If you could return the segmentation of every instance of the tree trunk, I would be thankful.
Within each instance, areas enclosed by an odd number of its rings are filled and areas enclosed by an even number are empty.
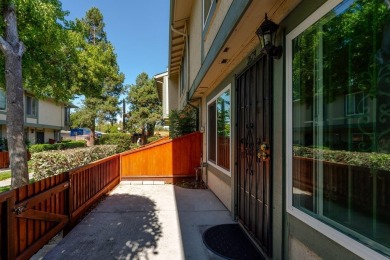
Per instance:
[[[92,124],[90,130],[91,130],[90,137],[90,146],[94,146],[95,142],[95,136],[96,128],[94,124]]]
[[[142,145],[143,145],[147,144],[147,135],[145,127],[143,128],[142,129],[141,135]]]
[[[29,183],[29,180],[27,164],[27,154],[24,136],[24,111],[23,92],[22,69],[22,56],[24,52],[24,48],[23,43],[19,41],[15,8],[13,4],[9,4],[4,7],[3,12],[5,20],[5,41],[1,36],[0,39],[1,49],[5,57],[5,75],[7,99],[7,136],[10,161],[10,166],[12,175],[11,184],[12,189],[20,187]]]

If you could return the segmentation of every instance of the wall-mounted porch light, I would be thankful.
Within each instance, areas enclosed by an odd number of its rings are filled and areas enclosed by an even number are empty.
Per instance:
[[[275,46],[276,34],[278,27],[279,26],[272,21],[268,19],[267,14],[265,14],[265,19],[264,21],[256,31],[256,33],[262,45],[262,51],[265,51],[267,54],[275,59],[280,59],[280,58],[282,54],[283,50],[281,46]]]

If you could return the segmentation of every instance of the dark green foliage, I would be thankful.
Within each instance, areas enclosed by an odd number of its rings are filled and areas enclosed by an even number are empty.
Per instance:
[[[116,146],[112,145],[107,145],[105,146],[97,146],[85,148],[72,149],[60,151],[55,151],[36,153],[32,155],[31,162],[31,167],[34,173],[34,177],[35,181],[36,181],[58,174],[65,172],[70,170],[90,163],[97,160],[102,159],[115,154]]]
[[[0,138],[0,151],[8,151],[8,143],[6,138]]]
[[[162,138],[159,136],[153,136],[148,138],[147,139],[147,143],[150,143],[158,140]]]
[[[146,136],[152,136],[154,132],[154,127],[157,121],[161,120],[162,107],[158,97],[157,90],[154,84],[154,79],[150,79],[148,75],[144,72],[137,76],[135,85],[131,85],[129,92],[128,100],[130,104],[130,112],[129,116],[128,127],[131,131],[139,133],[141,129],[143,142],[146,143]]]
[[[373,153],[357,152],[352,152],[340,150],[334,150],[324,149],[305,147],[294,146],[293,151],[295,156],[310,158],[331,162],[337,163],[341,163],[356,166],[360,166],[374,169],[390,171],[390,154]]]
[[[96,144],[103,145],[116,145],[117,147],[116,152],[119,153],[129,150],[137,146],[137,145],[132,143],[132,136],[128,134],[122,133],[116,133],[112,134],[106,134],[102,135],[102,137],[97,140]]]
[[[188,106],[182,110],[172,110],[169,116],[170,124],[170,130],[169,128],[171,138],[176,138],[186,134],[191,133],[196,131],[196,111],[193,107]]]
[[[37,153],[45,151],[56,150],[62,150],[75,148],[84,147],[86,146],[86,142],[84,141],[70,141],[68,142],[64,142],[52,144],[39,144],[31,145],[29,149],[30,152],[33,153]]]

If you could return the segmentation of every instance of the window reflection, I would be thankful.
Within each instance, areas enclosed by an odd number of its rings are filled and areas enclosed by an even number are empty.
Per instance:
[[[344,2],[293,40],[293,62],[292,66],[293,84],[293,205],[298,208],[356,238],[372,245],[372,241],[376,242],[375,246],[390,255],[390,177],[390,13],[388,1],[382,0],[350,0]]]
[[[231,126],[230,95],[230,90],[222,92],[219,96],[217,96],[215,100],[208,104],[208,143],[209,141],[208,150],[208,160],[213,163],[222,168],[229,171],[230,169],[230,144]]]

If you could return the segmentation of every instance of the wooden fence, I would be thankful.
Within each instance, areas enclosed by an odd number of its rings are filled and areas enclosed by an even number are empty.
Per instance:
[[[320,184],[323,189],[323,197],[345,207],[349,204],[354,210],[368,214],[374,214],[379,218],[387,221],[390,217],[390,171],[378,170],[360,166],[355,166],[339,163],[315,160],[310,158],[294,157],[293,162],[293,187],[297,188],[308,193],[313,194],[317,191]],[[319,178],[317,171],[318,167],[322,167],[323,176],[322,180],[318,180]]]
[[[144,177],[172,177],[195,176],[195,167],[199,167],[201,158],[202,148],[202,133],[197,132],[174,139],[165,139],[144,147],[121,154],[121,178]]]
[[[9,156],[8,152],[4,151],[6,152],[0,152],[0,169],[7,168],[9,167]]]
[[[119,171],[120,157],[118,154],[110,157],[76,169],[22,187],[17,189],[6,192],[0,194],[0,259],[28,259],[34,254],[53,237],[64,228],[68,230],[77,220],[94,202],[120,182],[120,175]]]

